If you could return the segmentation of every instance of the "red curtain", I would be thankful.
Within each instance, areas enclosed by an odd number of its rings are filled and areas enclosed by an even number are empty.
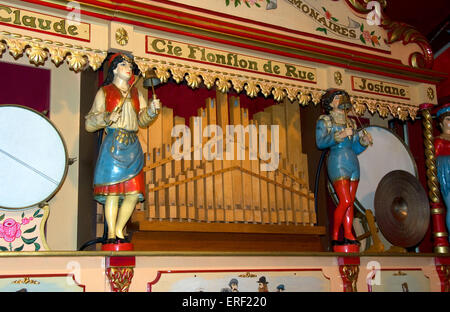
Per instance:
[[[173,109],[174,116],[179,116],[185,118],[186,124],[189,125],[189,117],[193,116],[197,116],[197,110],[201,107],[205,107],[206,98],[216,98],[216,88],[214,87],[209,90],[205,87],[193,89],[182,83],[177,85],[175,82],[169,82],[156,87],[155,90],[157,96],[161,101],[163,105]],[[276,104],[272,97],[267,99],[261,96],[252,99],[241,92],[240,95],[232,91],[228,93],[228,97],[235,96],[240,98],[240,105],[244,108],[248,108],[249,114],[250,120],[254,114],[269,106]],[[149,99],[153,96],[150,88]]]
[[[0,62],[0,104],[16,104],[28,107],[36,110],[40,112],[46,111],[48,116],[50,105],[50,70],[28,66],[13,64],[4,62]]]

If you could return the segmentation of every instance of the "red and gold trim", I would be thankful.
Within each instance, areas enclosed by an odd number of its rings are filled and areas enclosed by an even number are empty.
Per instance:
[[[390,59],[379,56],[307,40],[302,38],[294,37],[254,27],[240,25],[237,23],[227,22],[196,14],[181,12],[175,9],[134,1],[125,0],[118,3],[110,1],[83,0],[79,1],[82,5],[82,13],[99,18],[116,21],[177,34],[229,45],[308,61],[312,61],[376,74],[387,75],[393,78],[404,79],[421,82],[436,83],[446,78],[443,74],[403,65],[397,60]],[[43,4],[56,8],[66,10],[65,1],[59,0],[46,0],[42,1],[30,0],[24,0],[32,3]],[[410,42],[421,44],[421,41],[414,40]],[[196,7],[191,9],[199,11]],[[174,6],[173,2],[167,3]],[[325,37],[320,39],[326,41]]]
[[[357,292],[357,283],[359,272],[360,261],[359,257],[339,257],[338,259],[339,271],[342,279],[343,285],[343,292]]]
[[[445,224],[444,206],[441,200],[441,196],[437,176],[437,172],[435,160],[435,153],[433,135],[433,124],[430,110],[433,109],[434,105],[426,103],[420,106],[423,118],[424,136],[424,140],[427,171],[427,178],[428,182],[430,203],[432,222],[432,227],[434,251],[436,253],[449,253],[449,248],[448,235]]]
[[[134,275],[135,257],[108,257],[106,261],[106,276],[108,277],[110,284],[112,292],[128,292]]]

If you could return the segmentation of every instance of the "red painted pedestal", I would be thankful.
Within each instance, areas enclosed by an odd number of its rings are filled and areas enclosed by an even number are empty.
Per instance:
[[[129,243],[119,243],[115,244],[106,244],[102,245],[102,251],[133,251],[134,249],[133,244]]]
[[[359,246],[355,244],[350,244],[352,245],[337,245],[333,247],[334,252],[349,253],[358,253],[359,251]]]
[[[445,257],[447,258],[441,257],[437,257],[436,259],[435,257],[436,272],[437,270],[440,279],[441,285],[441,291],[444,292],[450,292],[450,257]]]

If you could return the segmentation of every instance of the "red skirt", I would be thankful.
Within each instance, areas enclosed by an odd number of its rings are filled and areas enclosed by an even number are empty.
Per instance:
[[[144,194],[145,190],[144,175],[142,170],[138,175],[129,180],[115,184],[111,185],[102,186],[98,186],[94,187],[94,195],[120,195],[124,196],[130,194]]]

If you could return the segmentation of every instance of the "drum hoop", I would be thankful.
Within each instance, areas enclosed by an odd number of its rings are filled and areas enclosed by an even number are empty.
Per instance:
[[[393,134],[398,140],[398,141],[402,143],[409,156],[412,161],[414,170],[414,174],[417,179],[418,177],[418,171],[416,162],[408,146],[403,140],[400,136],[395,133],[388,128],[376,125],[373,125],[363,128],[366,129],[370,127],[377,128],[381,128],[381,129],[389,131],[389,133]],[[336,206],[338,203],[337,195],[331,182],[328,176],[327,180],[328,184],[328,189],[331,197]],[[354,205],[358,210],[358,211],[364,215],[367,209],[362,205],[356,197],[355,198]],[[365,152],[365,150],[361,153],[361,154]]]
[[[63,145],[65,157],[65,168],[60,182],[53,192],[42,201],[27,206],[21,207],[10,207],[0,206],[1,209],[14,210],[29,208],[46,202],[54,196],[62,187],[66,178],[68,170],[68,161],[69,163],[68,155],[67,146],[65,141],[60,131],[50,119],[40,112],[32,108],[17,104],[0,104],[0,109],[3,107],[13,107],[25,109],[37,114],[50,124],[56,131]]]

